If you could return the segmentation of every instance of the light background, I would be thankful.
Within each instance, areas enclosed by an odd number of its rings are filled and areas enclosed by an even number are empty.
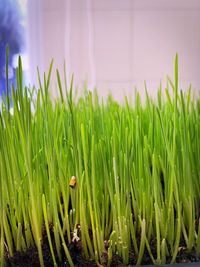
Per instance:
[[[29,5],[30,20],[29,24],[31,36],[29,40],[31,74],[32,80],[36,82],[36,64],[42,71],[47,70],[52,57],[55,61],[54,67],[62,71],[64,59],[66,59],[68,74],[74,72],[75,76],[75,84],[81,87],[86,79],[90,88],[96,85],[101,95],[106,95],[110,90],[116,99],[122,99],[123,95],[132,92],[135,85],[143,91],[145,79],[150,92],[154,93],[157,89],[161,80],[165,83],[167,73],[173,78],[173,65],[176,51],[179,55],[180,87],[186,89],[191,81],[196,90],[200,88],[200,0],[194,0],[72,0],[30,0]],[[52,86],[53,88],[56,80],[54,75]]]

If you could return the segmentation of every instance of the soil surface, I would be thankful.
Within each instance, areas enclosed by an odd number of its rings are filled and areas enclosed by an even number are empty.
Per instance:
[[[36,247],[30,247],[24,252],[15,252],[13,257],[10,257],[8,253],[5,253],[6,267],[40,267],[38,253]],[[82,248],[81,241],[76,241],[68,245],[68,248],[75,266],[76,267],[92,267],[97,266],[94,260],[89,259],[85,259],[82,255]],[[185,247],[185,244],[182,240],[179,249],[179,253],[177,254],[176,261],[178,263],[183,263],[200,262],[200,256],[198,256],[194,249],[192,251],[188,252]],[[47,235],[45,230],[43,230],[42,237],[42,245],[43,255],[45,267],[54,267],[49,247]],[[59,262],[58,255],[55,253],[57,264],[58,262],[58,267],[68,267],[69,265],[65,255],[64,250],[61,250],[62,260],[63,261]],[[111,267],[120,267],[124,266],[121,259],[118,254],[114,254],[112,260]],[[152,261],[146,248],[143,256],[142,265],[151,265]],[[135,265],[137,261],[137,258],[135,254],[132,248],[129,253],[129,265]],[[105,245],[105,251],[102,256],[102,266],[107,266],[107,258],[108,260],[107,251],[107,247]],[[156,259],[156,240],[152,239],[150,243],[151,250]],[[170,263],[171,257],[166,258],[167,263]],[[53,226],[51,229],[52,240],[53,242]],[[55,243],[53,243],[54,251],[56,251],[55,247]]]

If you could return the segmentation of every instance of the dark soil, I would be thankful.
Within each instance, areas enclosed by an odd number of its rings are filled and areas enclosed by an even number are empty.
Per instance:
[[[13,257],[9,257],[8,253],[5,253],[6,267],[40,267],[39,261],[38,254],[36,247],[30,247],[24,252],[15,252]],[[75,266],[78,267],[92,267],[97,266],[94,260],[84,258],[82,254],[82,250],[81,241],[75,241],[68,245],[68,248]],[[179,248],[179,252],[176,259],[176,263],[183,263],[200,262],[200,256],[198,256],[194,249],[190,252],[187,251],[185,247],[185,243],[182,241]],[[53,263],[49,247],[47,235],[44,228],[42,235],[42,246],[44,262],[46,267],[53,267]],[[119,255],[115,254],[112,260],[111,267],[120,267],[124,266],[121,259]],[[59,262],[58,256],[56,254],[56,259],[59,267],[68,267],[69,265],[63,250],[62,252],[62,262]],[[153,264],[146,248],[143,256],[142,265],[148,265]],[[135,254],[132,248],[129,253],[129,265],[135,265],[137,261],[137,258]],[[152,239],[150,243],[151,250],[156,259],[156,240]],[[102,256],[102,266],[107,266],[107,246],[105,246],[105,251]],[[51,231],[52,239],[53,241],[53,226],[51,226]],[[170,263],[171,257],[167,257],[167,263]],[[54,248],[55,246],[54,242],[53,244]],[[56,249],[53,250],[56,251]]]

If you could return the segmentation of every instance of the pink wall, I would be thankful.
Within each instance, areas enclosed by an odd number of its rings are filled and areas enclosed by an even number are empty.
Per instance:
[[[85,0],[43,0],[42,15],[42,38],[41,42],[42,50],[42,54],[39,65],[43,65],[46,70],[52,57],[55,57],[55,66],[62,70],[64,58],[66,59],[68,70],[75,72],[75,82],[80,86],[86,79],[90,85],[97,84],[99,90],[101,95],[105,95],[110,90],[117,99],[121,99],[124,93],[129,94],[135,85],[142,90],[143,88],[143,81],[146,80],[151,92],[155,91],[159,85],[160,80],[165,81],[166,74],[173,76],[173,62],[176,51],[179,53],[180,73],[180,81],[181,87],[186,88],[191,81],[196,89],[200,89],[200,0],[194,0]]]

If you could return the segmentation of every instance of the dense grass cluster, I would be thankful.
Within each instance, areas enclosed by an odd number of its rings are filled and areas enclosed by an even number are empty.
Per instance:
[[[87,91],[75,101],[72,94],[73,76],[69,85],[65,78],[62,86],[60,75],[57,70],[59,97],[53,102],[49,93],[52,64],[42,82],[39,76],[40,89],[31,91],[23,88],[21,59],[17,72],[17,88],[13,88],[11,100],[6,97],[0,116],[0,258],[2,267],[5,253],[12,257],[15,251],[24,251],[33,244],[37,246],[41,266],[44,265],[42,251],[42,230],[45,225],[52,258],[56,267],[56,256],[61,260],[61,248],[64,249],[69,265],[74,266],[67,246],[77,238],[81,241],[83,255],[87,258],[93,258],[99,266],[103,262],[102,256],[105,251],[105,240],[109,241],[106,249],[108,267],[111,262],[112,256],[115,252],[122,257],[124,264],[129,263],[129,251],[132,247],[137,258],[137,264],[141,263],[145,247],[154,264],[165,263],[168,256],[174,262],[179,249],[180,239],[184,239],[188,250],[194,249],[200,253],[200,135],[200,97],[194,97],[191,87],[187,92],[178,91],[178,61],[176,56],[174,83],[168,78],[165,90],[159,89],[156,101],[150,97],[146,88],[146,103],[141,103],[140,93],[135,92],[135,102],[132,106],[126,97],[123,104],[119,104],[110,96],[105,100],[100,99],[96,92]],[[150,243],[153,237],[156,241],[156,253],[152,253]],[[72,176],[76,177],[76,186],[70,188],[69,183]],[[81,236],[75,237],[77,224],[81,226]],[[9,113],[11,101],[13,105],[13,114]],[[50,224],[53,225],[53,237],[50,233]]]

